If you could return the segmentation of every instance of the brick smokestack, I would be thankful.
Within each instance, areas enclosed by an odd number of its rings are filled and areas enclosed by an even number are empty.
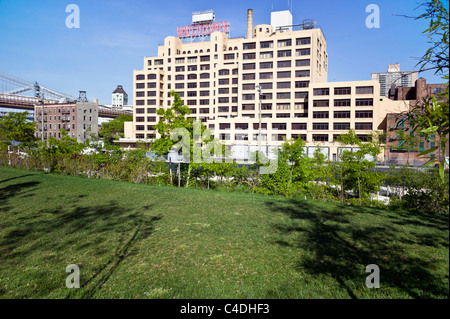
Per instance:
[[[253,11],[252,9],[248,9],[247,14],[247,38],[253,38]]]

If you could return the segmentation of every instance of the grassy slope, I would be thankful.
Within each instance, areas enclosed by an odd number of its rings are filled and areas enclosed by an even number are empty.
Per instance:
[[[281,198],[191,189],[181,189],[69,177],[0,167],[0,298],[280,298],[416,298],[420,297],[449,298],[449,241],[448,218],[354,207],[308,201],[292,201]],[[81,289],[65,288],[66,268],[68,264],[77,264],[81,270]],[[369,289],[365,287],[367,264],[378,264],[381,272],[381,289]]]

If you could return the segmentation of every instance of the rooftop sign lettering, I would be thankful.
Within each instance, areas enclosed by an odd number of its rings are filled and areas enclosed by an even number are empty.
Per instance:
[[[180,39],[184,38],[201,37],[209,36],[213,32],[217,31],[227,33],[229,33],[229,29],[230,25],[227,21],[222,21],[224,22],[219,22],[203,24],[190,25],[190,26],[177,27],[177,35]]]

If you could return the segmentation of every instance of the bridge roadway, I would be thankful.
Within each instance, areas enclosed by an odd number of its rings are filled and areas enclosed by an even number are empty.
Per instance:
[[[0,107],[4,107],[26,111],[34,111],[34,104],[40,104],[37,98],[33,97],[23,96],[11,94],[6,94],[0,93]],[[108,107],[103,105],[99,105],[98,113],[99,117],[114,118],[118,117],[119,115],[126,114],[131,115],[134,113],[129,110],[121,110],[116,108]],[[48,100],[46,99],[44,103],[48,105],[49,104],[57,104],[59,100]]]

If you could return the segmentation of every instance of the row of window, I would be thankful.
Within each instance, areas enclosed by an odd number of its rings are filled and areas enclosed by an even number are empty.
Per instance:
[[[334,88],[334,95],[351,95],[351,87],[337,87],[339,88]],[[373,87],[371,86],[364,86],[360,87],[356,87],[356,94],[373,94]],[[328,88],[317,88],[313,90],[313,94],[314,96],[318,96],[325,95],[325,96],[330,95],[330,89]]]
[[[371,98],[361,98],[359,99],[355,99],[355,105],[358,106],[373,106],[373,99]],[[351,100],[349,99],[335,99],[334,102],[334,106],[337,107],[342,107],[351,106]],[[329,107],[330,105],[330,101],[328,100],[314,100],[313,102],[313,106],[316,107]]]

